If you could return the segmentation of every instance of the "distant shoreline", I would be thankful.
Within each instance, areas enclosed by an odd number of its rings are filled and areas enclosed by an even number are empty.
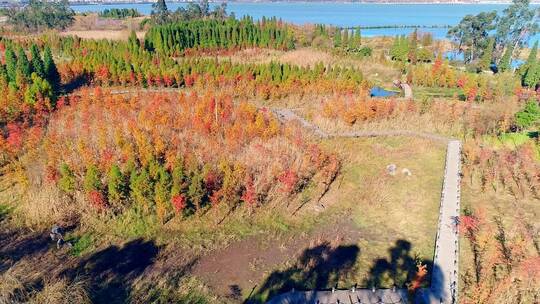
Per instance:
[[[376,1],[331,1],[327,0],[315,1],[304,1],[300,0],[298,1],[294,0],[288,1],[277,1],[237,0],[235,1],[209,1],[212,3],[221,3],[225,2],[230,3],[247,3],[258,4],[281,3],[303,3],[307,4],[322,3],[345,4],[378,4],[382,5],[386,4],[391,5],[508,5],[512,4],[512,1],[477,1],[439,1],[435,2],[411,1],[412,2],[398,0],[394,1],[384,1],[380,2]],[[151,4],[156,1],[93,1],[87,2],[83,1],[71,2],[70,0],[70,5],[74,6],[85,5],[106,5],[129,4]],[[189,3],[193,1],[178,1],[170,0],[169,3]],[[540,4],[540,0],[538,1],[531,1],[531,4],[536,5]]]

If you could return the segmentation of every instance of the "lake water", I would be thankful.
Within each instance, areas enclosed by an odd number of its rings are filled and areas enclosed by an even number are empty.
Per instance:
[[[228,12],[234,12],[237,17],[248,15],[258,19],[264,16],[275,16],[289,22],[297,24],[326,24],[344,27],[363,26],[386,26],[401,25],[431,27],[438,26],[456,25],[466,14],[477,14],[484,11],[501,11],[509,5],[502,4],[375,4],[322,2],[318,3],[294,2],[265,2],[263,3],[228,3]],[[73,9],[78,12],[101,11],[107,8],[134,8],[144,14],[150,14],[152,3],[142,3],[140,4],[120,4],[72,5]],[[409,33],[414,29],[406,28],[385,28],[381,29],[366,29],[362,31],[364,36],[392,36]],[[444,38],[448,28],[423,28],[419,30],[433,33],[436,38]],[[184,7],[186,3],[168,3],[168,9],[173,11],[180,7]]]

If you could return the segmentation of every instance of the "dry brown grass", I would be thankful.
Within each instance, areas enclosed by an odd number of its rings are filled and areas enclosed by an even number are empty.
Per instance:
[[[39,161],[34,161],[27,164],[32,167],[32,169],[21,167],[16,165],[5,167],[0,182],[2,189],[0,192],[0,198],[3,203],[13,208],[12,217],[14,223],[24,226],[39,229],[47,228],[54,223],[60,223],[64,221],[68,221],[76,216],[85,212],[85,208],[84,199],[82,194],[76,194],[70,198],[61,193],[58,188],[43,181],[40,177],[31,175],[27,172],[39,172],[36,168],[40,166]]]
[[[367,58],[360,58],[347,55],[334,54],[330,52],[311,47],[305,47],[289,51],[284,51],[268,49],[257,49],[251,48],[238,51],[232,54],[222,55],[217,56],[217,60],[229,60],[234,63],[248,63],[259,64],[268,63],[272,61],[292,64],[307,67],[312,67],[318,63],[322,63],[326,66],[353,67],[359,69],[368,80],[374,83],[381,83],[385,85],[391,85],[392,81],[401,77],[401,73],[394,65],[394,63],[385,59],[376,53],[372,56]],[[216,56],[207,56],[210,58],[216,58]]]
[[[127,40],[130,34],[130,30],[70,30],[59,33],[62,36],[75,36],[79,37],[83,39],[97,39],[120,40]],[[139,39],[144,38],[145,32],[143,31],[139,31],[135,33]]]
[[[331,54],[327,52],[315,49],[309,48],[303,48],[284,53],[278,58],[282,62],[303,66],[313,66],[318,63],[321,62],[327,65],[332,65],[337,63],[337,58]]]
[[[26,298],[28,294],[21,279],[20,280],[21,274],[17,272],[19,272],[21,268],[8,268],[4,273],[0,275],[0,304],[14,303],[22,301]]]
[[[23,195],[20,202],[14,211],[14,216],[25,224],[25,226],[36,227],[48,227],[53,223],[58,223],[69,217],[74,213],[79,213],[83,211],[79,209],[81,206],[72,202],[66,197],[54,186],[47,185],[36,189],[28,189],[25,195]]]
[[[83,304],[91,302],[87,288],[87,283],[82,279],[78,277],[71,281],[65,279],[60,279],[44,278],[45,273],[37,270],[31,261],[26,259],[22,259],[0,275],[0,304],[15,303],[46,304],[56,304],[79,303]],[[28,282],[38,282],[44,279],[43,288],[36,288],[34,283],[30,284]]]
[[[60,304],[79,303],[81,304],[92,303],[88,293],[85,281],[77,278],[72,282],[70,282],[65,279],[46,282],[44,288],[33,296],[29,303],[34,304]]]
[[[299,114],[315,124],[325,131],[331,133],[338,133],[358,131],[387,130],[404,130],[415,131],[457,136],[462,132],[462,125],[459,123],[449,123],[439,117],[438,113],[430,112],[420,114],[417,112],[410,112],[406,111],[394,113],[392,117],[370,121],[358,121],[352,125],[347,123],[342,119],[335,119],[325,117],[322,112],[322,104],[326,98],[323,97],[308,104],[308,103],[303,104],[301,108],[297,110]]]
[[[75,17],[75,22],[70,26],[69,30],[81,31],[90,30],[139,30],[141,22],[145,19],[145,17],[129,18],[122,19],[102,18],[97,15],[98,14],[93,13],[83,16],[84,15],[79,15]]]

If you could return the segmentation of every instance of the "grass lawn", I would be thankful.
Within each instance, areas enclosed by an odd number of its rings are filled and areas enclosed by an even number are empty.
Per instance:
[[[413,258],[431,261],[433,256],[441,189],[443,177],[445,150],[444,145],[414,138],[374,138],[370,139],[343,139],[326,143],[338,147],[341,153],[347,156],[340,188],[329,195],[340,205],[336,208],[344,208],[350,210],[350,217],[359,230],[365,232],[366,236],[359,239],[358,244],[362,252],[357,261],[358,270],[355,278],[357,282],[366,282],[372,280],[370,271],[376,259],[388,259],[390,249],[395,247],[397,241],[404,240],[412,245],[408,255]],[[398,165],[398,174],[392,177],[387,175],[385,171],[386,166],[392,163]],[[402,285],[401,281],[396,282],[391,278],[381,278],[380,284],[387,287],[393,284]],[[401,174],[401,168],[408,168],[413,173],[409,178]]]

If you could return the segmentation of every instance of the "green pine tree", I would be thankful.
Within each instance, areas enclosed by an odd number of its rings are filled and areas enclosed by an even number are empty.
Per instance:
[[[341,40],[342,42],[342,46],[348,46],[349,44],[349,31],[350,30],[347,29],[343,30],[343,36]]]
[[[138,53],[138,51],[140,48],[140,42],[136,35],[135,31],[132,30],[128,39],[128,47],[130,51],[134,53]]]
[[[519,128],[524,129],[536,124],[540,121],[540,107],[535,99],[528,101],[523,110],[517,112],[515,116],[516,120],[516,124]]]
[[[199,211],[202,207],[204,196],[204,191],[203,178],[202,173],[198,171],[192,172],[187,194],[189,198],[191,204],[195,207],[196,211]]]
[[[113,204],[118,205],[126,198],[126,183],[125,178],[120,169],[118,165],[114,164],[109,171],[108,176],[107,191],[108,197],[108,201]]]
[[[354,40],[354,46],[355,48],[359,48],[360,47],[362,42],[361,35],[361,29],[362,28],[358,27],[355,29]]]
[[[53,99],[53,91],[51,86],[48,81],[40,77],[36,73],[32,73],[31,78],[31,84],[27,88],[25,94],[25,102],[28,104],[35,104],[39,97],[46,99],[50,101]]]
[[[172,183],[170,174],[168,173],[166,169],[161,166],[158,170],[158,175],[154,190],[154,197],[156,205],[158,218],[162,221],[164,220],[170,208],[170,203],[171,195],[170,197]]]
[[[93,165],[88,166],[84,177],[84,181],[83,185],[86,192],[97,191],[101,191],[102,189],[102,185],[100,177],[99,169],[95,165],[91,164]]]
[[[171,196],[173,197],[180,194],[184,193],[186,190],[186,177],[183,164],[182,161],[177,161],[174,168],[172,172],[172,179]]]
[[[167,22],[169,18],[169,12],[165,0],[157,0],[152,6],[151,16],[154,23],[159,24],[163,24]]]
[[[17,72],[24,76],[26,78],[25,79],[29,80],[31,75],[32,71],[31,65],[22,47],[21,46],[18,50],[17,57]]]
[[[538,46],[538,41],[536,41],[531,50],[528,57],[527,61],[525,62],[525,66],[531,66],[535,63],[537,62]]]
[[[66,165],[65,163],[61,165],[60,170],[60,178],[58,181],[58,187],[64,192],[70,194],[74,192],[76,187],[76,179],[74,174],[67,164]]]
[[[153,190],[154,186],[149,174],[146,168],[143,168],[140,173],[133,177],[130,186],[132,193],[134,201],[146,211],[150,211],[152,206],[153,196]]]
[[[522,65],[519,67],[518,72],[522,79],[522,83],[526,84],[526,80],[527,74],[528,74],[530,69],[534,69],[537,63],[538,42],[537,40],[530,52],[526,62]]]
[[[8,82],[10,82],[15,83],[16,79],[17,69],[17,58],[14,52],[11,47],[7,46],[5,53],[5,56],[6,68],[8,76]]]
[[[417,47],[418,41],[418,33],[416,29],[412,32],[412,33],[410,37],[410,46],[408,52],[408,59],[412,64],[416,64],[418,60],[418,45]]]
[[[43,61],[42,60],[40,56],[40,52],[36,44],[32,44],[31,49],[31,61],[32,69],[38,76],[42,78],[46,78]]]
[[[333,39],[334,47],[341,47],[341,29],[337,28],[336,28]]]
[[[502,72],[511,70],[512,56],[513,50],[513,46],[507,46],[507,47],[499,63],[498,70]]]
[[[59,90],[60,92],[61,84],[60,75],[58,71],[52,55],[51,49],[48,46],[45,48],[43,62],[45,78],[51,85],[53,89],[54,96],[58,96]]]
[[[523,78],[523,84],[528,87],[531,88],[535,89],[536,87],[540,82],[540,62],[537,61],[531,66],[527,69],[526,73]]]
[[[492,62],[493,56],[493,52],[495,45],[495,40],[492,36],[490,39],[489,37],[488,43],[485,50],[484,51],[479,65],[479,69],[482,70],[489,70],[490,67]]]

